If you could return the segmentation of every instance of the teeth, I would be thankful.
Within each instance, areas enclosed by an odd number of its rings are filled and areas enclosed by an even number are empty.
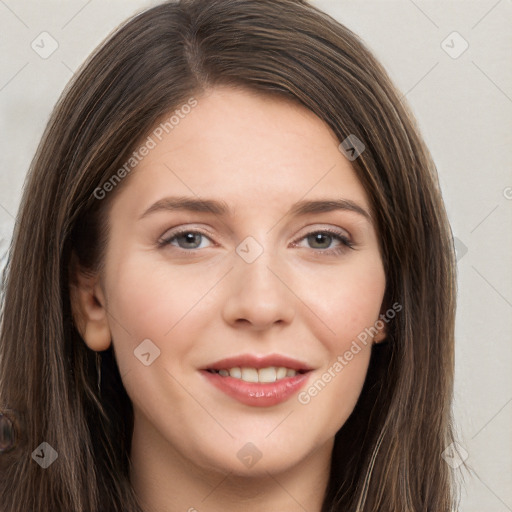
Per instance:
[[[246,367],[243,368],[237,367],[229,369],[222,369],[217,371],[218,374],[224,377],[230,376],[236,378],[249,382],[258,383],[256,382],[265,383],[270,383],[285,378],[293,377],[297,375],[297,371],[283,367],[268,367],[259,369]]]
[[[252,368],[242,368],[241,371],[241,379],[247,382],[258,382],[258,372],[256,369]]]
[[[275,382],[276,380],[276,371],[275,367],[270,367],[266,368],[263,368],[258,370],[259,382]]]
[[[242,375],[241,368],[237,367],[233,367],[235,368],[231,368],[228,372],[228,374],[232,377],[241,379],[242,377]]]
[[[286,377],[287,369],[283,367],[279,367],[277,370],[276,375],[277,379],[281,379]]]

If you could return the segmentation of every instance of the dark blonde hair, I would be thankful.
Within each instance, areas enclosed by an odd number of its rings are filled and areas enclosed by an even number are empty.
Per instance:
[[[96,353],[88,348],[74,325],[70,302],[70,259],[75,252],[81,265],[93,272],[101,268],[109,233],[106,213],[128,177],[101,201],[95,192],[111,179],[161,118],[215,85],[229,85],[297,101],[327,123],[341,142],[353,133],[365,144],[365,151],[351,163],[368,196],[376,224],[386,277],[385,307],[398,302],[403,309],[388,326],[387,342],[374,346],[365,385],[353,413],[335,436],[330,476],[321,512],[450,512],[455,506],[454,482],[440,454],[453,440],[451,409],[454,364],[455,260],[452,238],[434,164],[412,116],[382,66],[353,32],[304,0],[182,0],[153,7],[123,24],[88,60],[64,92],[53,113],[29,171],[6,268],[0,334],[0,408],[13,423],[17,440],[13,448],[0,455],[0,500],[3,512],[51,511],[86,512],[112,511],[141,512],[128,477],[133,412],[111,349],[102,353],[101,396],[97,388]],[[44,471],[31,458],[32,451],[45,440],[59,453],[57,461]]]

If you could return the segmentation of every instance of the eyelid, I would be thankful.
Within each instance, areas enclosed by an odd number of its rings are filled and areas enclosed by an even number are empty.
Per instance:
[[[316,223],[310,224],[304,227],[301,231],[307,230],[295,240],[299,240],[310,234],[320,232],[327,232],[335,234],[343,235],[347,239],[351,240],[351,235],[348,230],[345,229],[338,226],[334,226]]]
[[[173,239],[180,235],[191,232],[200,234],[207,238],[211,242],[212,246],[219,246],[214,240],[214,235],[209,231],[204,228],[200,228],[195,226],[185,226],[181,225],[176,227],[168,229],[157,241],[158,248],[162,248],[168,246],[172,246],[171,241]],[[188,250],[178,247],[174,247],[177,249],[186,252],[191,252],[199,250],[197,249]]]

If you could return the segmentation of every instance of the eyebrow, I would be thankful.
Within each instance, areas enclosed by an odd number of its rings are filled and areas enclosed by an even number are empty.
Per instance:
[[[178,197],[166,197],[156,202],[147,209],[139,218],[139,220],[154,212],[161,211],[184,211],[210,213],[221,216],[233,216],[233,212],[227,203],[223,200],[203,199],[182,196]],[[322,200],[302,200],[292,205],[287,215],[298,216],[302,216],[313,213],[324,213],[338,210],[354,212],[362,216],[373,225],[373,219],[369,212],[364,208],[353,201],[346,199],[324,199]]]

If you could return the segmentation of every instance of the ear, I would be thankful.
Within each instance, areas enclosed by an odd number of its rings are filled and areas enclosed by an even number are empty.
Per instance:
[[[107,350],[111,343],[111,334],[108,319],[105,297],[100,285],[99,274],[91,274],[82,269],[74,250],[71,255],[69,270],[69,281],[71,308],[74,322],[81,336],[89,348],[95,351],[100,351]]]
[[[379,329],[379,331],[374,337],[373,342],[376,344],[381,342],[386,338],[387,334],[386,324],[382,329]]]
[[[387,336],[387,322],[381,319],[381,315],[383,315],[386,308],[383,306],[381,309],[379,316],[379,321],[380,319],[379,326],[381,322],[382,323],[382,327],[378,328],[378,332],[377,333],[374,337],[373,342],[375,344],[382,342]]]

